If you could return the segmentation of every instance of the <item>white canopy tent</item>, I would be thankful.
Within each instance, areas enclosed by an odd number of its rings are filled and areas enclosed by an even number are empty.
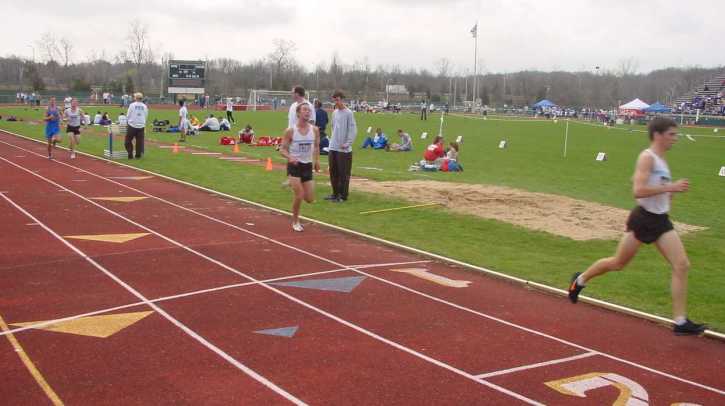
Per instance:
[[[627,103],[620,106],[619,105],[619,109],[624,110],[637,110],[641,111],[651,106],[638,98],[635,99]]]

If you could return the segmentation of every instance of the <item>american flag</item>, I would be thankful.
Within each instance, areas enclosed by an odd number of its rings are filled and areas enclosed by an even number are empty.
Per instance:
[[[477,36],[477,22],[470,31],[470,32],[475,39]]]

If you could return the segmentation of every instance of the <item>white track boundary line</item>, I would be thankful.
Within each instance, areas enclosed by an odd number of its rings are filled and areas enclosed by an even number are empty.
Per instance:
[[[478,378],[471,374],[439,360],[431,357],[384,337],[302,300],[295,297],[281,290],[262,282],[220,261],[210,257],[133,220],[126,217],[57,183],[0,156],[0,159],[50,184],[62,189],[71,194],[125,221],[151,233],[164,240],[211,262],[227,270],[243,277],[265,288],[326,317],[377,340],[390,346],[473,381],[532,405],[543,405],[543,404],[506,388]],[[137,292],[133,290],[148,306],[164,311]],[[341,267],[345,265],[319,257],[324,261]],[[23,210],[3,194],[4,198],[20,209]],[[362,273],[354,268],[348,268],[349,270]],[[90,258],[86,256],[91,263],[98,264]],[[259,235],[259,237],[273,241],[267,237]],[[164,313],[171,320],[175,320],[169,315]],[[207,342],[211,348],[215,348],[211,343]],[[240,366],[247,368],[243,364],[239,363]],[[34,219],[30,214],[24,211],[30,217]],[[68,246],[76,248],[67,242]],[[46,230],[53,231],[45,226]],[[178,322],[180,327],[184,325]],[[217,349],[222,353],[222,349]],[[270,385],[274,384],[268,381]],[[57,234],[52,233],[60,238]],[[295,399],[290,395],[291,399]]]
[[[148,302],[157,303],[162,302],[214,292],[242,287],[257,285],[263,283],[270,283],[313,276],[318,276],[350,270],[346,267],[331,270],[292,275],[263,280],[256,282],[250,282],[231,284],[210,288],[151,299]],[[51,325],[74,320],[90,316],[107,313],[128,308],[144,305],[146,303],[142,301],[98,310],[70,316],[49,320],[44,322],[17,328],[6,331],[0,332],[0,336],[22,332],[28,330],[42,328]],[[413,261],[407,262],[361,265],[355,267],[361,269],[402,265],[409,265],[429,262],[431,261]]]
[[[496,376],[513,373],[545,366],[553,365],[572,361],[599,355],[599,353],[595,352],[586,352],[574,356],[563,358],[542,362],[496,371],[475,375],[479,378],[484,379]]]
[[[589,352],[596,352],[605,357],[672,379],[724,395],[725,391],[689,380],[631,361],[606,353],[595,350],[572,342],[465,307],[355,269],[349,268],[359,273],[410,292],[464,311],[540,336]],[[305,220],[368,239],[455,264],[505,279],[561,295],[567,295],[566,291],[535,282],[525,280],[425,251],[410,247],[316,220],[303,217]],[[297,248],[246,229],[177,204],[124,184],[104,177],[75,166],[61,162],[56,162],[75,169],[161,201],[173,206],[187,211],[277,244],[339,266],[343,265],[309,252]],[[275,212],[290,215],[285,211],[243,199],[217,191],[142,169],[99,158],[90,154],[82,153],[90,157],[140,171],[215,194],[226,197]],[[632,309],[591,298],[580,296],[580,301],[585,301],[625,313],[658,321],[673,324],[671,320]],[[45,157],[35,152],[0,140],[2,143],[41,157]],[[725,334],[708,330],[709,335],[721,339],[725,339]],[[40,143],[39,141],[18,134],[19,137]]]
[[[139,292],[102,266],[74,245],[69,242],[4,194],[0,194],[0,196],[29,218],[40,225],[45,230],[88,262],[140,300],[204,346],[243,372],[294,404],[299,405],[307,405],[281,388],[250,368],[238,361],[172,316],[155,304],[151,302]]]

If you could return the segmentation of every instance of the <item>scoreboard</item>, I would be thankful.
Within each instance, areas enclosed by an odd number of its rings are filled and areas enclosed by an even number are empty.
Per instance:
[[[195,93],[199,94],[204,93],[205,70],[206,66],[205,61],[193,61],[169,60],[168,81],[168,93]]]

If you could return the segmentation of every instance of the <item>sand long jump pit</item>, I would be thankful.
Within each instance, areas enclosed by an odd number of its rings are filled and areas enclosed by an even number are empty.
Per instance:
[[[601,239],[606,240],[621,238],[629,211],[623,209],[592,202],[552,194],[528,192],[524,190],[499,186],[431,181],[398,181],[376,182],[372,181],[358,182],[353,181],[352,186],[354,190],[398,197],[416,203],[438,203],[457,213],[472,215],[487,219],[497,220],[538,231],[542,231],[580,241]],[[674,222],[677,231],[684,234],[705,230],[705,227]]]

